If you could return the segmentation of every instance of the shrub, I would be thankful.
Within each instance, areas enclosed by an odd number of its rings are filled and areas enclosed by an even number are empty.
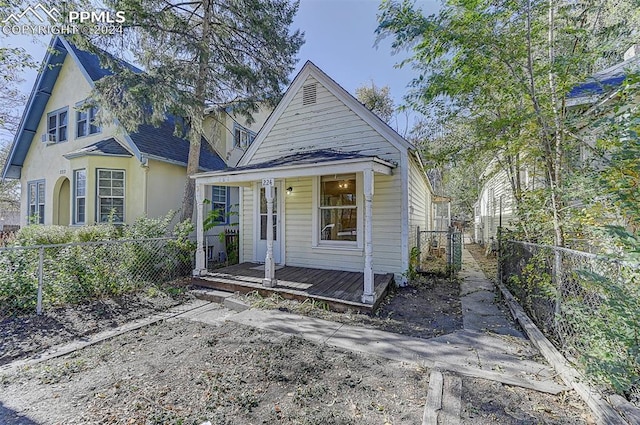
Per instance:
[[[75,238],[73,229],[65,226],[56,226],[52,225],[48,226],[34,225],[29,225],[20,229],[17,233],[14,245],[24,246],[39,245],[44,245],[63,244],[73,242]]]
[[[44,280],[43,303],[47,305],[78,303],[87,299],[120,294],[153,284],[163,283],[180,276],[184,276],[191,268],[195,244],[189,240],[189,235],[193,230],[193,224],[189,221],[178,223],[170,229],[176,212],[172,212],[159,218],[140,218],[131,226],[118,227],[111,224],[103,224],[79,227],[75,229],[66,227],[33,225],[22,228],[12,246],[16,248],[24,245],[25,249],[10,249],[0,251],[0,317],[18,312],[34,312],[36,304],[38,281],[39,248],[26,248],[34,245],[67,244],[74,241],[80,244],[44,248],[44,259],[43,268]],[[151,241],[144,240],[170,236],[177,239]],[[105,244],[85,244],[99,241],[113,241]]]

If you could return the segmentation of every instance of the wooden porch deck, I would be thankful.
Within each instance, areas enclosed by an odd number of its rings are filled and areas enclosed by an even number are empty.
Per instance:
[[[277,286],[273,288],[266,288],[261,284],[264,277],[264,265],[255,263],[241,263],[212,271],[203,276],[194,279],[194,284],[224,291],[239,292],[243,294],[256,291],[264,297],[276,293],[284,298],[299,300],[311,299],[326,303],[330,309],[337,311],[345,311],[349,310],[370,313],[374,311],[385,296],[394,280],[393,274],[375,274],[374,281],[374,288],[376,295],[376,300],[373,305],[361,303],[361,298],[363,291],[364,274],[360,272],[349,272],[288,266],[276,267],[275,275],[277,280]]]

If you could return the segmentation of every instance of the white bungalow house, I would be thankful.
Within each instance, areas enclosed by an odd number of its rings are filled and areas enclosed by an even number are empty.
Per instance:
[[[315,65],[308,61],[296,77],[280,102],[235,168],[196,174],[197,230],[198,246],[194,276],[206,276],[203,246],[202,218],[208,185],[240,187],[240,262],[265,263],[262,286],[273,287],[278,285],[275,269],[279,265],[362,273],[362,304],[375,303],[374,273],[392,273],[399,284],[406,282],[403,274],[409,267],[410,235],[417,226],[426,230],[430,229],[433,191],[414,146],[399,135]]]

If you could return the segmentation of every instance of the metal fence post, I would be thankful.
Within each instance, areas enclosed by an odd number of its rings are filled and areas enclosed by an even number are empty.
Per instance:
[[[42,315],[42,309],[43,287],[43,273],[44,259],[44,247],[40,247],[39,250],[38,276],[37,302],[37,315]]]
[[[562,286],[563,282],[562,273],[562,257],[563,253],[556,247],[553,248],[554,256],[554,261],[552,269],[552,277],[556,292],[555,296],[554,319],[554,325],[556,333],[559,334],[559,321],[561,312],[562,294]]]
[[[417,271],[421,271],[422,258],[421,245],[421,239],[420,226],[417,226],[416,240],[416,244],[418,253],[418,263],[416,267]]]
[[[502,283],[502,268],[501,264],[502,258],[501,259],[502,253],[502,246],[501,242],[502,238],[502,229],[501,222],[502,217],[500,215],[500,225],[497,230],[497,249],[496,254],[497,270],[497,274],[496,278],[499,283]],[[502,196],[499,200],[502,201]]]

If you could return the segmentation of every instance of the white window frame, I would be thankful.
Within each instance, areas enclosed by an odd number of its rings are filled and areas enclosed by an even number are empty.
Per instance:
[[[68,129],[69,125],[69,114],[68,107],[64,107],[57,110],[47,113],[47,135],[55,135],[55,143],[60,143],[69,140],[69,133]],[[63,124],[61,124],[60,116],[64,113],[67,121]],[[54,127],[51,126],[51,117],[55,117],[56,122]],[[64,129],[64,134],[65,138],[63,140],[61,136],[62,129]]]
[[[95,125],[96,118],[97,112],[97,108],[93,106],[89,107],[88,109],[82,110],[83,106],[83,103],[79,103],[81,104],[76,105],[76,130],[75,134],[76,138],[86,137],[90,135],[97,134],[101,132],[101,127]],[[81,136],[80,131],[81,124],[84,132]]]
[[[255,134],[247,129],[235,123],[233,134],[233,147],[246,148],[251,145],[251,144],[255,138]]]
[[[27,182],[27,203],[29,220],[32,220],[32,216],[37,218],[34,224],[44,224],[45,214],[45,206],[46,190],[45,179]],[[34,191],[34,197],[31,196],[32,191]],[[40,214],[40,207],[42,207],[42,214]]]
[[[322,240],[320,233],[322,229],[320,225],[321,217],[320,210],[322,209],[320,200],[321,194],[321,176],[314,176],[312,184],[312,234],[311,236],[313,248],[326,248],[334,250],[338,249],[362,251],[364,244],[364,217],[363,213],[364,209],[363,182],[363,176],[361,172],[355,173],[356,181],[356,217],[357,221],[356,226],[356,241]],[[331,174],[324,174],[330,177]],[[345,173],[338,173],[343,175]]]
[[[113,222],[116,223],[125,223],[126,207],[126,171],[123,169],[100,168],[96,170],[96,221],[99,223],[108,221],[108,215],[103,218],[101,211],[101,199],[122,199],[122,217],[117,217],[121,219]],[[122,186],[122,195],[115,195],[106,196],[100,195],[100,189],[107,187],[102,187],[100,182],[101,180],[100,173],[101,171],[115,172],[121,172],[123,177],[122,178],[123,185]],[[112,177],[108,180],[115,181]],[[112,184],[109,188],[113,190]]]
[[[87,172],[85,168],[74,170],[73,175],[73,224],[86,224],[87,210]],[[83,192],[81,195],[79,189],[78,179],[80,172],[84,172],[84,183]],[[78,215],[79,207],[79,201],[81,198],[84,202],[84,219],[80,220]]]
[[[217,225],[224,225],[229,224],[229,219],[228,215],[229,209],[229,187],[225,186],[219,186],[215,185],[211,187],[211,209],[212,211],[219,208],[223,209],[223,214],[221,220],[216,220],[214,223]],[[224,196],[224,202],[215,199],[214,194],[214,190],[223,190]]]

